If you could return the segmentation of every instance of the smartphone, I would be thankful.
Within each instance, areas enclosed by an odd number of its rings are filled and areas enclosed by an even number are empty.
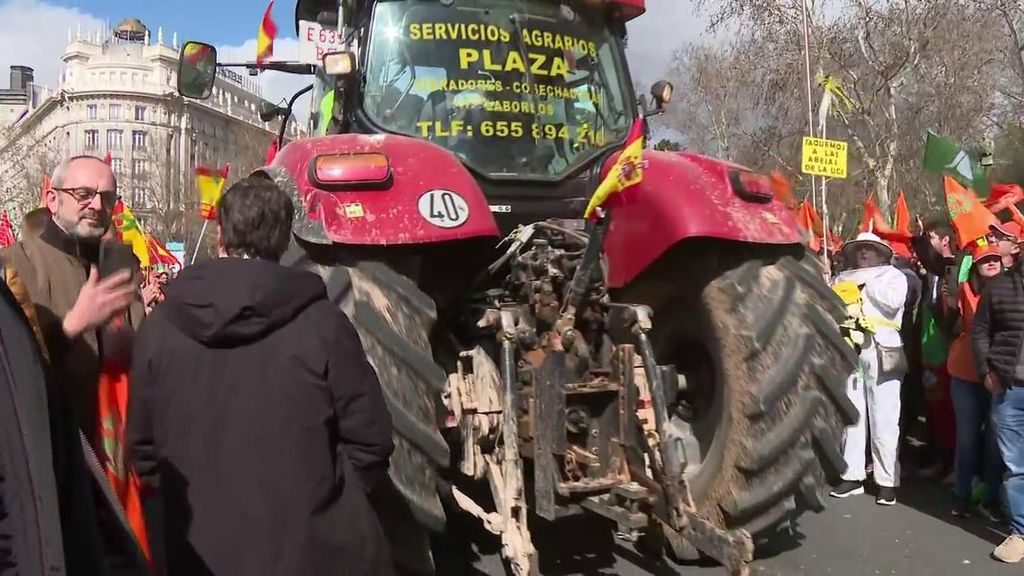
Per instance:
[[[101,242],[98,267],[101,279],[113,275],[122,270],[127,270],[134,274],[135,271],[139,269],[139,263],[130,246],[118,242],[107,241]]]

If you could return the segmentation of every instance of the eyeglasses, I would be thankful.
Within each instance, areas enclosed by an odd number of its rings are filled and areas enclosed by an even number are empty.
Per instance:
[[[109,204],[113,204],[117,198],[117,194],[116,190],[110,190],[100,191],[94,188],[86,187],[76,187],[74,188],[53,188],[54,191],[67,193],[71,197],[80,204],[88,204],[95,196],[100,195],[102,203]]]

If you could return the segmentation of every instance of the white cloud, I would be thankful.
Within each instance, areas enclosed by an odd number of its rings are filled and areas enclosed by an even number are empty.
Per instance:
[[[25,65],[34,68],[36,83],[52,87],[56,86],[62,65],[61,57],[66,47],[68,30],[76,30],[80,24],[83,34],[91,34],[102,28],[105,23],[101,19],[75,8],[60,7],[36,0],[7,0],[0,3],[0,87],[6,88],[10,65]]]
[[[315,77],[309,75],[301,75],[270,71],[263,71],[259,77],[262,98],[283,106],[296,92],[312,83]],[[218,47],[218,61],[223,62],[230,62],[234,63],[254,61],[256,53],[256,39],[251,39],[240,45]],[[298,59],[298,40],[291,38],[277,38],[274,42],[274,51],[273,60],[294,61]],[[296,103],[294,112],[297,120],[304,125],[308,117],[312,95],[308,94],[300,98]],[[234,69],[241,74],[248,74],[244,69]]]

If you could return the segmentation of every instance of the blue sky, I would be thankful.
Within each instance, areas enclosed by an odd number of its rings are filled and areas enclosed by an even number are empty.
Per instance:
[[[157,0],[54,0],[49,4],[72,8],[109,20],[112,26],[128,15],[136,16],[153,29],[162,25],[167,32],[177,32],[180,39],[193,39],[211,41],[219,45],[238,45],[255,37],[264,11],[269,3],[261,0],[179,0],[175,1]],[[279,29],[279,37],[295,38],[293,23],[294,0],[275,0],[273,14]]]

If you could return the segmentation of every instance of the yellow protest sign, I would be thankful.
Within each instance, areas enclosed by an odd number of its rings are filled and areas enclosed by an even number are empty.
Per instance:
[[[847,168],[848,146],[847,142],[808,137],[803,137],[801,172],[806,174],[826,177],[843,179],[847,177]]]

